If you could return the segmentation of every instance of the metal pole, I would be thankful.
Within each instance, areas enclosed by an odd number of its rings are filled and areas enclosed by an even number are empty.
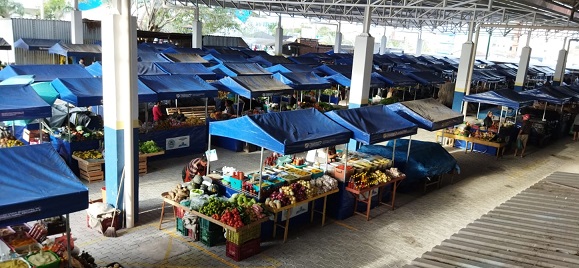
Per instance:
[[[396,145],[396,139],[393,140],[393,144],[392,159],[392,167],[394,164],[395,155]]]
[[[211,149],[211,134],[209,134],[208,137],[208,151],[212,150]],[[208,157],[207,162],[207,172],[208,170],[207,174],[209,174],[210,170],[210,162]]]
[[[546,109],[548,104],[546,101],[545,104],[543,116],[542,121],[546,121],[545,118],[546,113]]]
[[[70,144],[71,138],[71,133],[69,125],[70,125],[70,107],[68,102],[67,104],[67,124],[68,128],[67,128],[69,133],[68,134],[68,141]]]
[[[409,142],[408,146],[407,153],[406,163],[408,163],[409,156],[411,147],[412,140],[412,136],[413,135],[409,136]]]
[[[43,131],[41,118],[39,118],[39,144],[42,144],[43,142]]]
[[[235,97],[237,97],[237,105],[236,114],[238,118],[240,114],[240,98],[239,94]]]
[[[329,157],[329,147],[326,147],[326,155],[325,172],[327,172],[327,168]]]
[[[65,220],[66,225],[66,229],[67,245],[68,263],[68,267],[73,267],[72,265],[71,246],[71,242],[70,223],[70,218],[68,212],[66,215],[66,222]]]
[[[347,185],[346,177],[347,175],[347,170],[348,154],[348,145],[346,142],[345,146],[345,150],[344,165],[344,181],[346,184]]]
[[[261,198],[261,194],[262,190],[261,185],[262,181],[263,165],[264,151],[264,147],[261,147],[260,165],[259,180],[259,187],[260,191],[258,193],[258,202]],[[289,220],[289,216],[288,214],[288,218]]]
[[[491,39],[492,35],[492,31],[487,32],[489,33],[487,44],[487,47],[485,56],[485,60],[488,60],[488,58],[490,50]]]
[[[207,126],[208,122],[207,124],[208,119],[207,121],[208,115],[208,97],[206,97],[205,100],[205,122]]]
[[[478,105],[476,117],[476,119],[479,119],[479,116],[481,103],[479,101]]]

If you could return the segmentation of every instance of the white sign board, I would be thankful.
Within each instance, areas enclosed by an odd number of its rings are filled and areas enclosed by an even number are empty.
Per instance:
[[[364,194],[360,194],[359,197],[360,200],[365,200],[369,199],[368,196],[370,194],[366,193]],[[373,197],[377,195],[379,191],[379,188],[376,188],[371,191],[371,196]]]
[[[217,161],[218,159],[217,154],[215,149],[211,149],[213,150],[209,150],[205,152],[206,158],[207,156],[208,161],[212,162],[213,161]]]
[[[308,203],[305,203],[301,205],[293,208],[291,211],[290,219],[291,218],[306,213],[309,209]],[[282,221],[286,220],[287,216],[286,217],[287,212],[288,211],[284,210],[281,215],[281,221]],[[275,216],[270,216],[270,219],[274,221],[273,217]]]
[[[166,150],[171,150],[189,147],[190,145],[190,137],[188,136],[179,136],[181,137],[167,138],[166,141]]]

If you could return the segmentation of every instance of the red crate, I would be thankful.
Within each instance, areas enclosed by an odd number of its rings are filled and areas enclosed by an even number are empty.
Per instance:
[[[242,245],[237,245],[227,240],[226,249],[226,255],[236,261],[240,261],[260,253],[261,251],[260,242],[260,238],[256,238],[247,242]]]
[[[174,210],[175,217],[178,218],[183,218],[185,213],[185,209],[181,208],[182,207],[173,206]]]

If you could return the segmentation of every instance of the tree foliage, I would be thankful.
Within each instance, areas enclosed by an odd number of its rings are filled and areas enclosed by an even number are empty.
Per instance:
[[[133,14],[137,17],[138,25],[138,29],[149,31],[167,31],[183,33],[190,33],[194,16],[194,10],[188,9],[173,8],[164,6],[162,0],[133,0]],[[235,17],[234,10],[230,9],[216,8],[211,8],[202,6],[199,11],[200,19],[203,23],[203,34],[210,34],[222,30],[239,30],[240,26]]]
[[[5,18],[10,18],[12,15],[16,14],[22,16],[24,13],[24,8],[22,4],[14,1],[12,0],[0,0],[0,17]]]
[[[69,2],[65,0],[46,0],[44,3],[44,15],[46,19],[61,19],[65,13],[72,11],[73,9]]]

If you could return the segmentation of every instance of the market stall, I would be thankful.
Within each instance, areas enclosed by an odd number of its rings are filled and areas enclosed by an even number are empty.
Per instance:
[[[210,70],[200,63],[172,63],[158,62],[160,63],[155,63],[161,70],[168,74],[175,75],[175,74],[190,75],[196,75],[205,80],[213,80],[217,79],[216,74]]]
[[[255,172],[248,180],[244,174],[235,173],[234,178],[230,183],[232,188],[247,192],[245,185],[249,184],[249,192],[255,192],[251,184],[256,183],[258,192],[255,196],[258,200],[262,200],[266,189],[263,185],[265,181],[275,184],[281,182],[282,186],[285,180],[290,186],[284,190],[297,190],[296,195],[305,194],[306,184],[311,184],[309,180],[313,173],[293,167],[282,167],[285,171],[275,172],[276,168],[264,169],[263,153],[266,148],[281,155],[288,155],[330,146],[347,143],[351,135],[351,132],[329,119],[321,113],[314,109],[309,109],[240,117],[225,121],[211,122],[209,128],[209,139],[215,136],[222,136],[247,142],[261,147],[262,163],[260,170]],[[304,196],[301,200],[297,198],[290,199],[290,194],[285,195],[283,188],[282,192],[274,191],[266,201],[266,207],[275,214],[274,221],[274,235],[278,226],[278,214],[290,215],[299,211],[303,212],[307,211],[308,204],[319,198],[327,199],[327,195],[312,195]],[[289,217],[285,216],[285,224],[280,226],[284,228],[284,242],[287,237],[289,225]],[[300,178],[307,181],[301,182],[305,185],[295,187]],[[322,209],[322,218],[325,218],[325,200]],[[315,173],[323,176],[323,171],[318,169]],[[298,209],[297,205],[305,205],[305,209]],[[329,190],[324,192],[330,194],[338,190]],[[323,180],[333,180],[328,177],[322,176]],[[263,176],[259,174],[272,174],[272,176]],[[283,128],[287,131],[278,131]]]
[[[207,131],[206,121],[207,115],[207,99],[212,98],[217,96],[217,90],[212,86],[196,75],[148,75],[146,76],[139,76],[139,80],[157,94],[158,100],[176,100],[176,107],[178,108],[179,99],[204,98],[206,103],[205,108],[205,112],[199,115],[191,114],[187,117],[182,113],[168,114],[168,118],[152,124],[148,122],[144,124],[138,137],[142,141],[154,140],[165,152],[164,156],[169,157],[187,155],[204,151],[207,147],[206,143]]]
[[[283,56],[260,55],[258,55],[248,59],[248,61],[257,63],[265,67],[270,67],[279,64],[292,64],[293,62],[285,57]]]
[[[432,91],[432,97],[436,96],[436,86],[445,83],[446,81],[444,78],[435,74],[431,70],[427,70],[422,71],[418,71],[402,72],[407,76],[417,81],[422,85],[427,87],[428,89]],[[430,94],[422,94],[422,96],[428,98]],[[415,93],[415,99],[418,94]]]
[[[101,60],[102,54],[101,50],[101,46],[96,44],[67,44],[59,42],[48,49],[48,54],[55,54],[60,55],[66,57],[71,57],[74,63],[78,62],[82,57],[85,61],[85,65],[86,64],[94,62]]]
[[[412,78],[408,77],[401,73],[393,72],[388,72],[381,71],[377,72],[374,72],[370,75],[380,80],[385,82],[387,87],[400,89],[403,91],[402,100],[405,101],[405,96],[406,90],[410,90],[413,87],[417,86],[418,82]]]
[[[395,140],[399,138],[413,135],[417,133],[417,126],[398,115],[383,105],[378,105],[352,109],[332,111],[325,114],[334,121],[353,132],[353,138],[360,143],[368,145],[390,140]],[[380,170],[371,172],[359,170],[364,175],[360,176],[354,173],[348,178],[344,177],[344,190],[350,192],[354,198],[348,199],[344,192],[341,192],[341,200],[338,200],[338,213],[340,214],[344,211],[353,209],[353,213],[358,213],[357,208],[358,202],[366,203],[366,210],[364,215],[368,221],[370,218],[370,211],[375,194],[377,194],[375,204],[382,204],[383,191],[387,187],[392,187],[391,194],[391,203],[385,205],[390,205],[394,210],[396,189],[399,183],[404,179],[403,175],[394,177],[380,176],[382,172],[388,172],[385,170]],[[366,176],[371,177],[374,173],[378,173],[377,178],[374,182],[370,183]],[[348,161],[346,160],[344,164],[344,170],[348,170]],[[391,159],[395,159],[393,150]]]
[[[15,76],[24,75],[34,75],[34,82],[44,82],[51,81],[58,78],[92,78],[92,75],[81,66],[77,64],[72,64],[70,65],[9,65],[0,71],[0,80],[4,80]]]
[[[49,247],[48,249],[57,250],[61,257],[71,256],[71,242],[69,218],[69,213],[83,210],[88,208],[88,189],[76,177],[66,165],[50,144],[43,144],[33,147],[25,146],[0,150],[0,158],[4,160],[0,164],[0,182],[2,186],[0,190],[0,226],[14,226],[37,220],[58,216],[66,215],[64,229],[56,233],[52,233],[47,230],[46,235],[52,235],[66,233],[64,252],[58,250],[58,247]],[[13,234],[14,239],[4,238],[3,241],[10,241],[19,245],[17,254],[25,254],[29,251],[39,250],[38,241],[28,235],[25,239],[18,238],[18,234]],[[58,267],[60,259],[54,261]],[[21,228],[15,226],[12,230]],[[70,264],[73,258],[68,258]],[[15,168],[21,172],[14,172]]]
[[[268,71],[272,73],[290,73],[295,72],[300,73],[305,72],[307,73],[314,72],[314,67],[313,69],[310,65],[304,64],[300,64],[293,63],[289,64],[280,64],[274,65],[270,67],[264,68]]]

